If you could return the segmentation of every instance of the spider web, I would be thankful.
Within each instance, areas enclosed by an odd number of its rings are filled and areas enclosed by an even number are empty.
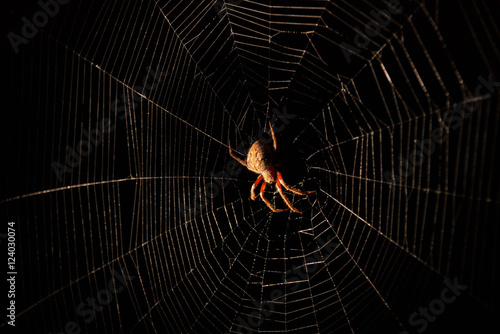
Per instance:
[[[498,311],[498,293],[499,149],[497,145],[500,114],[498,87],[500,29],[493,13],[499,13],[499,1],[232,1],[72,1],[62,6],[38,34],[10,55],[8,110],[3,132],[7,163],[1,204],[4,221],[16,221],[17,259],[16,330],[21,333],[97,332],[180,333],[347,333],[454,332],[471,325],[488,328]],[[287,195],[303,213],[272,213],[261,200],[251,201],[248,193],[257,176],[234,164],[228,153],[228,140],[242,156],[257,138],[269,140],[269,120],[277,132],[280,168],[288,185],[317,192],[307,196]],[[30,18],[40,7],[19,5],[10,12],[9,29],[19,33],[22,15]],[[468,287],[453,301],[437,309],[447,280]],[[410,318],[421,307],[433,307],[437,316],[417,325]],[[264,193],[277,208],[286,207],[272,185]],[[10,327],[4,319],[2,330]]]

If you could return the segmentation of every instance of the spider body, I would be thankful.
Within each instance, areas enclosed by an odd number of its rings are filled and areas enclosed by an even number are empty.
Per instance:
[[[246,162],[246,167],[251,171],[257,174],[261,174],[263,176],[264,182],[268,183],[272,183],[276,182],[276,170],[273,165],[273,152],[270,146],[261,140],[257,140],[251,147],[247,155]]]
[[[258,140],[252,144],[246,158],[244,160],[233,154],[229,141],[229,153],[234,159],[251,171],[260,175],[252,186],[250,193],[250,196],[252,200],[256,199],[255,189],[262,179],[264,180],[260,189],[260,197],[269,208],[275,212],[282,212],[289,209],[276,209],[264,196],[264,192],[267,184],[271,184],[275,183],[280,195],[290,210],[298,213],[302,213],[293,206],[283,191],[282,186],[286,189],[298,195],[305,195],[316,192],[314,191],[302,191],[287,185],[283,179],[282,174],[276,169],[277,165],[274,159],[277,147],[277,143],[274,131],[270,123],[269,123],[273,140],[273,147],[270,146],[262,140]]]

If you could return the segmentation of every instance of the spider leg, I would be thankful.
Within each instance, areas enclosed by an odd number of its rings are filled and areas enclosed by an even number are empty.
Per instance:
[[[273,140],[273,145],[275,152],[277,149],[277,143],[274,131],[270,121],[269,120],[269,124]]]
[[[291,210],[300,214],[302,213],[302,212],[295,208],[291,203],[288,198],[282,190],[280,180],[278,179],[276,183],[279,193],[286,204]]]
[[[250,191],[251,199],[254,200],[256,199],[258,195],[255,194],[255,189],[262,179],[263,177],[264,176],[260,175],[252,186]]]
[[[288,190],[296,194],[301,195],[305,195],[310,194],[315,192],[317,191],[302,191],[294,188],[286,184],[280,172],[277,172],[278,182],[279,182]]]
[[[247,167],[247,165],[245,161],[239,158],[235,155],[233,154],[232,149],[230,143],[230,141],[228,141],[229,148],[229,152],[231,156],[232,157],[241,164],[246,167]]]
[[[270,202],[264,197],[264,191],[266,187],[266,182],[263,182],[263,183],[260,190],[260,196],[261,198],[264,202],[272,211],[277,213],[285,211],[289,210],[287,209],[278,209],[274,208]]]

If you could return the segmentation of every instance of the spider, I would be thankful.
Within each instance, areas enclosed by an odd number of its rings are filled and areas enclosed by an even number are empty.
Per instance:
[[[256,199],[255,189],[263,178],[264,180],[260,189],[260,196],[264,203],[274,212],[280,212],[287,211],[288,208],[297,213],[303,213],[292,205],[290,201],[283,191],[281,186],[294,193],[300,195],[306,195],[316,192],[314,191],[302,191],[294,188],[286,184],[280,172],[275,168],[279,165],[275,163],[274,159],[277,148],[277,143],[274,131],[270,122],[269,121],[273,142],[273,146],[272,148],[262,140],[255,141],[250,148],[245,160],[243,160],[234,155],[229,140],[229,153],[234,159],[251,171],[257,174],[260,174],[255,182],[252,186],[250,192],[250,196],[252,200]],[[288,207],[287,209],[277,209],[264,197],[264,193],[266,186],[269,182],[269,184],[275,183],[281,197]]]

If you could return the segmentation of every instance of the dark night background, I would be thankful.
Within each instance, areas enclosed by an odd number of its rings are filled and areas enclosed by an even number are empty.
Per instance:
[[[498,250],[500,199],[498,128],[500,123],[499,88],[478,97],[478,108],[410,176],[397,185],[384,178],[384,172],[396,169],[398,156],[405,157],[436,128],[442,127],[445,110],[464,104],[466,96],[474,96],[479,76],[500,81],[500,1],[401,1],[403,8],[348,64],[339,45],[353,42],[356,30],[371,21],[370,12],[387,9],[388,1],[228,1],[229,15],[219,16],[213,1],[68,1],[16,55],[6,36],[10,31],[20,34],[23,16],[30,18],[41,9],[35,0],[4,4],[2,51],[3,58],[2,175],[0,190],[0,215],[4,234],[8,221],[16,221],[16,330],[1,321],[0,332],[57,333],[74,320],[83,333],[236,333],[239,317],[246,319],[275,288],[284,290],[288,301],[275,303],[273,313],[258,327],[246,328],[245,332],[344,333],[417,333],[407,317],[442,294],[443,280],[456,278],[469,288],[427,327],[425,333],[489,332],[499,328]],[[304,213],[273,214],[260,200],[251,202],[248,192],[257,176],[244,169],[236,175],[211,176],[228,168],[228,139],[236,146],[263,131],[275,110],[295,115],[278,134],[283,176],[290,185],[318,191],[309,197],[293,196],[293,201]],[[113,126],[94,149],[58,181],[52,163],[65,161],[67,153],[106,117]],[[78,305],[98,296],[111,280],[118,284],[115,272],[130,276],[130,281],[93,315],[78,315]],[[321,263],[295,291],[281,280],[284,273],[313,255],[321,256]],[[139,90],[149,66],[166,74],[151,90]],[[202,204],[194,199],[212,183],[227,184],[218,195]],[[330,238],[342,246],[327,254],[317,241]],[[126,115],[112,111],[116,100],[122,109],[128,100],[136,102]],[[266,194],[279,207],[284,205],[269,185]],[[6,239],[1,239],[1,253],[7,254]],[[2,293],[2,310],[7,303],[6,293]]]

